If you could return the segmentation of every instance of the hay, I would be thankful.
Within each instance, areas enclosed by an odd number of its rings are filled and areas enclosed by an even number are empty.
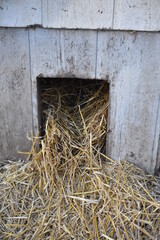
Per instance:
[[[106,134],[107,117],[108,107],[108,84],[102,84],[96,82],[92,88],[89,83],[82,85],[80,81],[75,84],[73,89],[73,82],[67,84],[65,80],[62,84],[55,83],[54,87],[49,87],[43,90],[42,98],[43,102],[45,129],[45,137],[40,141],[41,149],[37,154],[35,145],[38,139],[33,137],[33,145],[29,157],[30,160],[26,163],[19,162],[12,164],[8,164],[4,166],[5,171],[0,174],[0,233],[1,239],[106,239],[157,239],[160,234],[160,196],[158,179],[126,161],[116,162],[108,158],[104,153],[104,149]]]

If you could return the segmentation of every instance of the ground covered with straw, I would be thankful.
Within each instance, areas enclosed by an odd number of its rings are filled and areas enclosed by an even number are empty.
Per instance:
[[[43,86],[42,91],[42,100],[43,118],[45,133],[42,139],[33,138],[33,144],[27,162],[19,162],[12,164],[6,164],[3,168],[0,175],[0,239],[71,239],[79,240],[88,239],[159,239],[160,233],[160,186],[157,178],[135,166],[125,161],[117,162],[110,159],[104,153],[105,146],[108,104],[108,84],[99,82],[89,83],[76,80],[76,84],[71,80],[67,81],[54,82],[54,85]],[[36,151],[36,144],[38,140],[40,144],[40,150]]]

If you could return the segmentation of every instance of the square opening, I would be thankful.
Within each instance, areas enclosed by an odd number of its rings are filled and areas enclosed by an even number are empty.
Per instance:
[[[75,79],[61,78],[37,78],[38,96],[38,112],[39,132],[42,137],[45,135],[46,122],[49,116],[53,117],[58,122],[59,114],[61,114],[60,118],[63,119],[66,124],[66,127],[71,128],[71,132],[73,131],[78,140],[78,130],[76,130],[76,125],[80,129],[82,124],[84,128],[85,122],[90,123],[86,121],[92,121],[92,119],[88,120],[93,111],[99,111],[97,104],[100,99],[103,101],[102,106],[106,104],[105,112],[105,116],[103,116],[103,111],[102,114],[101,119],[97,120],[100,122],[98,123],[103,122],[103,118],[106,117],[106,125],[104,129],[103,134],[101,133],[99,137],[102,138],[103,136],[103,146],[100,146],[101,152],[106,153],[106,141],[107,125],[108,117],[109,95],[109,84],[107,81],[101,80]],[[86,110],[82,110],[85,106]],[[95,123],[95,129],[96,127],[96,121]],[[94,121],[92,124],[94,125]]]

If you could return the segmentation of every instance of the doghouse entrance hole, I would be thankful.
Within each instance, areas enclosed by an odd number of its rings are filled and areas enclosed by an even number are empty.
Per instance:
[[[37,78],[38,94],[38,104],[39,126],[39,131],[41,136],[43,137],[45,133],[45,127],[47,118],[49,114],[53,114],[51,115],[58,119],[58,112],[60,109],[63,102],[67,103],[68,107],[66,111],[69,111],[74,114],[74,109],[77,108],[83,104],[87,94],[89,95],[88,97],[89,101],[94,97],[98,89],[103,88],[106,92],[106,96],[109,96],[109,86],[108,82],[103,80],[72,79],[42,78]],[[69,123],[69,119],[67,117],[66,121],[68,121],[68,127],[74,123]],[[104,153],[105,151],[105,141],[104,143]],[[64,114],[64,122],[65,120],[65,112]],[[108,104],[107,99],[105,104]],[[95,104],[92,103],[95,108]],[[107,115],[108,117],[108,110]],[[107,132],[107,125],[106,130]]]

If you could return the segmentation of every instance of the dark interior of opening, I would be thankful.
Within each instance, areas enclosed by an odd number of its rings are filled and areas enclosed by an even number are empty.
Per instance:
[[[46,109],[48,105],[44,103],[44,101],[42,96],[43,92],[52,88],[57,90],[57,87],[61,89],[67,86],[70,92],[70,94],[68,98],[68,105],[69,105],[71,109],[75,107],[75,103],[77,102],[77,98],[79,98],[81,102],[81,98],[83,98],[85,93],[85,89],[89,88],[93,93],[93,95],[96,90],[100,88],[100,86],[104,84],[107,85],[106,90],[106,94],[108,94],[109,90],[109,83],[103,80],[98,80],[78,79],[72,79],[64,78],[66,79],[48,78],[37,78],[38,96],[38,114],[39,126],[39,130],[40,136],[44,137],[45,131],[45,120],[46,122],[45,113]],[[79,91],[79,87],[80,88],[82,87],[83,91]],[[57,105],[58,103],[58,98],[57,100]]]

